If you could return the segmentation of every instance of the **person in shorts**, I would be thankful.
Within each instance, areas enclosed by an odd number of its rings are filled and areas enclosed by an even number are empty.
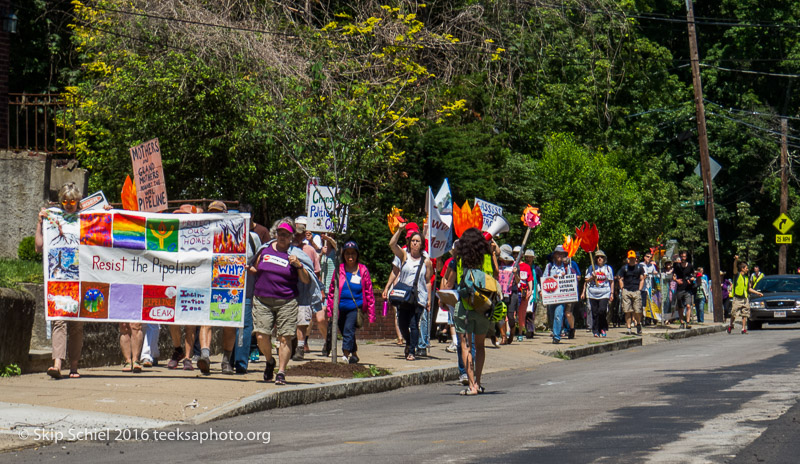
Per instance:
[[[734,268],[738,271],[733,284],[732,295],[733,293],[730,322],[727,328],[727,333],[730,334],[734,327],[734,322],[737,316],[742,319],[742,334],[747,334],[747,320],[750,316],[749,301],[749,294],[754,294],[760,296],[764,294],[751,287],[748,265],[744,262],[738,262],[738,256],[734,256]]]
[[[694,300],[694,283],[696,279],[696,273],[694,268],[688,257],[688,252],[684,250],[680,254],[680,263],[675,266],[673,272],[673,278],[677,283],[675,299],[675,303],[681,323],[681,328],[692,328],[689,324],[692,312],[692,307]]]
[[[298,280],[306,284],[311,283],[311,276],[293,250],[291,244],[294,232],[294,224],[291,218],[285,218],[275,222],[270,235],[277,238],[255,254],[250,266],[250,272],[255,274],[253,310],[253,332],[257,338],[259,348],[266,356],[266,366],[263,376],[265,382],[271,381],[276,364],[272,354],[271,335],[274,326],[280,342],[279,349],[278,373],[275,377],[275,385],[285,385],[285,370],[291,356],[291,343],[296,334],[298,311]]]
[[[621,284],[620,302],[625,318],[628,335],[632,334],[632,321],[636,323],[636,334],[641,336],[642,330],[641,325],[643,312],[642,307],[641,292],[644,286],[645,280],[645,272],[643,268],[638,265],[637,256],[635,251],[631,250],[627,252],[627,264],[620,269],[617,274],[617,278]]]

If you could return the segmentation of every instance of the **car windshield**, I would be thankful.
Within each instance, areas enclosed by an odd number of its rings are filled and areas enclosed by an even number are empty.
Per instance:
[[[756,284],[755,289],[763,293],[792,292],[800,292],[800,279],[792,278],[766,277]]]

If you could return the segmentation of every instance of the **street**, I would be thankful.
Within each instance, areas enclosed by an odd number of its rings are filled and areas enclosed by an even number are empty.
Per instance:
[[[457,383],[420,386],[390,392],[258,413],[198,426],[180,428],[182,434],[170,441],[85,441],[65,443],[0,455],[0,462],[210,462],[362,462],[366,463],[443,462],[637,463],[642,462],[692,463],[711,462],[796,462],[797,446],[785,438],[798,436],[796,403],[800,381],[800,331],[797,326],[765,326],[765,330],[751,331],[748,335],[720,333],[544,365],[530,370],[491,375],[483,380],[487,393],[473,397],[460,397]],[[218,432],[269,433],[269,440],[233,441],[219,437],[200,443],[189,433],[211,431]]]

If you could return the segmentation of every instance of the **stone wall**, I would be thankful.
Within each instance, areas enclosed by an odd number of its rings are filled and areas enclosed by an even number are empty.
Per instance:
[[[28,350],[34,318],[35,306],[35,300],[29,293],[23,290],[19,291],[0,288],[0,365],[16,364],[23,368],[28,358]]]

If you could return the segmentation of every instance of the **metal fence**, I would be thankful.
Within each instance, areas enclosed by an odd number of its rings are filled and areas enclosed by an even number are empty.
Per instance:
[[[74,155],[75,137],[75,114],[76,104],[75,97],[68,94],[39,94],[9,93],[9,100],[7,129],[8,137],[8,150],[19,151],[29,151],[54,154]]]

